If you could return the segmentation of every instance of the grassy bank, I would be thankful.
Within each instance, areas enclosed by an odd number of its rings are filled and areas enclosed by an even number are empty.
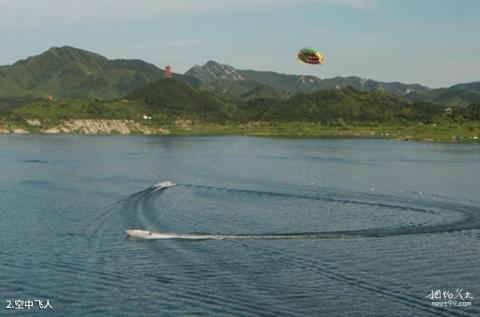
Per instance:
[[[171,134],[180,135],[246,135],[257,136],[290,137],[353,138],[390,138],[402,140],[410,140],[440,142],[470,142],[479,141],[480,135],[480,123],[476,122],[467,122],[469,123],[444,125],[432,124],[427,125],[423,124],[418,124],[410,126],[399,125],[361,126],[353,126],[335,127],[318,124],[300,123],[270,123],[238,125],[217,125],[213,124],[199,125],[193,125],[186,129],[173,126],[167,127]]]
[[[388,125],[357,125],[331,126],[314,123],[295,122],[287,123],[252,122],[243,124],[217,124],[211,123],[195,124],[187,120],[165,125],[160,125],[147,121],[100,119],[79,119],[71,121],[49,120],[44,122],[40,120],[16,121],[10,121],[0,117],[0,133],[68,133],[91,134],[140,134],[201,135],[240,135],[282,137],[313,138],[386,138],[402,140],[412,140],[436,142],[478,142],[480,137],[480,122],[470,121],[460,123],[448,122],[440,124]]]

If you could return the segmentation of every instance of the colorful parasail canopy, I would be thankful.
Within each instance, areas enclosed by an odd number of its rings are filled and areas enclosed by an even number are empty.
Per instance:
[[[308,64],[319,65],[323,63],[324,58],[322,54],[317,49],[311,48],[303,48],[297,53],[297,57],[298,61],[304,63]]]

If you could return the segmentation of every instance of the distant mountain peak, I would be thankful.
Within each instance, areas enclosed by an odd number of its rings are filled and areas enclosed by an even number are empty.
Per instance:
[[[238,73],[236,69],[229,65],[223,64],[221,64],[212,60],[209,60],[203,67],[203,69],[210,73],[218,79],[222,80],[245,81],[246,79],[239,73]]]
[[[77,48],[70,46],[53,46],[46,51],[42,54],[41,55],[45,54],[62,55],[74,54],[81,55],[86,55],[100,57],[106,59],[108,59],[107,58],[99,54],[90,51]]]
[[[82,60],[89,59],[102,60],[107,61],[108,59],[102,55],[85,50],[80,49],[72,46],[51,46],[48,50],[38,56],[50,56],[61,59],[72,60],[76,61],[81,58]]]
[[[120,59],[110,60],[103,56],[95,53],[70,46],[61,46],[50,48],[42,53],[27,58],[8,66],[0,66],[0,104],[3,99],[8,100],[14,98],[43,98],[48,95],[53,95],[57,99],[102,98],[109,99],[119,98],[153,81],[163,78],[164,71],[154,65],[138,60]],[[174,74],[174,77],[192,85],[200,85],[197,79],[182,75]]]
[[[208,60],[210,61],[207,61],[203,67],[222,67],[223,65],[213,60]]]
[[[229,65],[219,63],[213,60],[209,60],[202,66],[197,65],[188,70],[185,74],[191,76],[195,77],[201,81],[205,88],[224,92],[228,91],[237,90],[243,93],[247,89],[251,89],[251,87],[243,87],[244,82],[247,82],[247,79],[234,68]],[[237,85],[241,85],[241,88]]]
[[[89,52],[86,50],[82,49],[67,45],[62,45],[64,46],[53,46],[49,48],[46,52],[53,51],[69,51],[67,50],[74,51],[78,51]]]

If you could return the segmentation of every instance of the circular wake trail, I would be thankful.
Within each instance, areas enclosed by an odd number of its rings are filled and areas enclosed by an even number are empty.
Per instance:
[[[461,217],[452,222],[393,227],[382,227],[366,229],[337,231],[303,232],[279,233],[260,233],[256,234],[193,232],[158,232],[135,229],[126,230],[127,235],[132,239],[163,240],[175,239],[182,240],[269,240],[302,239],[338,239],[361,238],[380,238],[394,236],[418,234],[429,234],[460,231],[480,228],[480,208],[476,206],[445,202],[440,204],[432,201],[406,201],[402,204],[384,202],[387,197],[376,195],[369,196],[369,201],[356,200],[341,194],[334,198],[330,195],[314,196],[239,189],[218,188],[210,186],[184,184],[179,186],[234,192],[252,195],[263,195],[283,197],[293,197],[301,199],[315,200],[372,206],[377,206],[401,210],[435,214],[444,211],[454,211],[460,213]],[[147,189],[152,194],[157,191],[161,192],[176,185],[170,182],[162,182]],[[371,200],[375,198],[382,201]]]

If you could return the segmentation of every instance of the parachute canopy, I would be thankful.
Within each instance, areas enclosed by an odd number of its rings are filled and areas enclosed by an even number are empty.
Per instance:
[[[311,48],[303,48],[297,53],[297,57],[298,61],[304,63],[308,64],[319,65],[323,63],[324,58],[322,54],[317,49]]]

